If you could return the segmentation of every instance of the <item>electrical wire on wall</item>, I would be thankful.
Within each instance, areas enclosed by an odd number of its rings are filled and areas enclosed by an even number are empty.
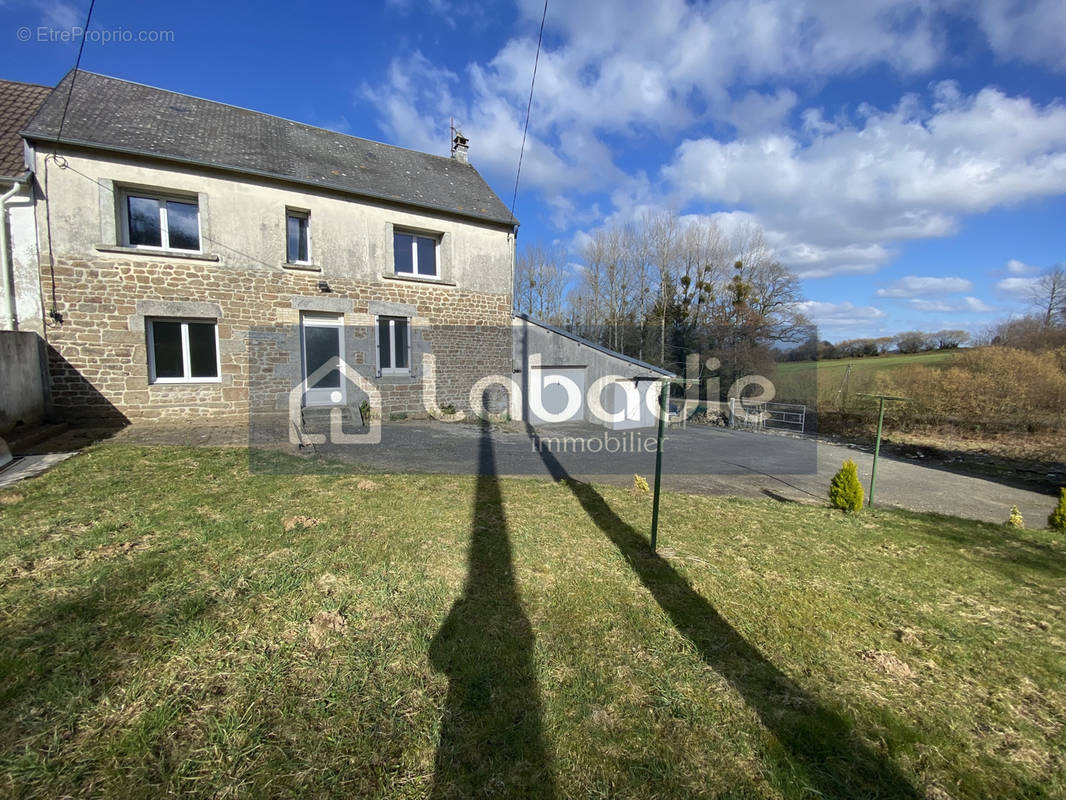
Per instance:
[[[56,136],[51,153],[44,157],[44,183],[45,209],[51,291],[51,306],[48,316],[55,324],[62,324],[63,318],[58,309],[54,260],[50,196],[49,189],[49,161],[53,162],[61,169],[66,169],[68,165],[66,159],[57,153],[78,74],[96,0],[91,0],[89,6],[80,42]]]

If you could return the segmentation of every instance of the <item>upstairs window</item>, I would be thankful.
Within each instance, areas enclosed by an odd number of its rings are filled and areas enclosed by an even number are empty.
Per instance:
[[[194,199],[128,192],[121,195],[122,207],[121,219],[123,242],[125,246],[200,252],[200,231],[198,202]]]
[[[308,212],[289,209],[286,214],[287,262],[297,264],[307,264],[311,262],[310,239],[310,221]]]
[[[439,239],[436,237],[408,232],[396,231],[394,235],[394,265],[396,274],[414,275],[434,278],[439,277],[438,248]]]
[[[151,383],[190,383],[219,381],[220,369],[216,321],[199,320],[147,319],[146,324],[149,364],[149,379]]]
[[[380,375],[405,375],[410,374],[410,348],[409,319],[401,317],[387,317],[383,316],[378,318],[377,338],[378,360],[378,371]]]

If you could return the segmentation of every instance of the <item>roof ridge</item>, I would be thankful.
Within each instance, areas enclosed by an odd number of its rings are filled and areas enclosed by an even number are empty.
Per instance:
[[[0,78],[0,83],[20,86],[24,86],[43,89],[50,91],[54,90],[54,87],[48,85],[31,82],[13,80],[4,78]]]
[[[80,68],[78,72],[107,80],[120,82],[195,100],[229,108],[263,117],[280,120],[288,123],[379,146],[437,159],[473,168],[471,164],[464,164],[449,157],[427,152],[350,134],[323,127],[254,109],[226,102],[177,91],[137,81],[128,80]],[[55,88],[62,84],[74,70],[70,70]]]

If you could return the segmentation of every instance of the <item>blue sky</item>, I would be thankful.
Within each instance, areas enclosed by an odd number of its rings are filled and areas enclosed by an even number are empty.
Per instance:
[[[635,219],[647,209],[669,209],[685,215],[713,215],[725,229],[752,221],[762,226],[779,259],[801,275],[809,313],[829,339],[958,326],[978,332],[995,319],[1024,310],[1023,291],[1036,272],[1066,259],[1066,4],[1059,0],[926,0],[922,2],[761,0],[757,2],[550,2],[516,214],[523,222],[519,242],[557,242],[577,263],[582,238],[599,226]],[[98,0],[92,28],[136,39],[140,31],[168,31],[169,42],[87,42],[82,68],[444,155],[451,115],[471,139],[471,159],[506,203],[510,202],[543,0],[495,4],[462,0],[388,0],[382,3],[151,3]],[[0,78],[54,84],[72,65],[77,47],[48,33],[81,25],[89,2],[0,0]]]

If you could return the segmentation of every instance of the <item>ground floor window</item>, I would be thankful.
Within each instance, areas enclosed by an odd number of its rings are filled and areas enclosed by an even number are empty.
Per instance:
[[[220,368],[218,352],[217,325],[214,321],[203,320],[147,319],[146,324],[148,347],[149,377],[150,383],[180,383],[211,382],[220,380]]]
[[[378,318],[377,336],[378,372],[382,375],[410,374],[410,348],[409,319],[401,317],[387,317],[383,316]]]

